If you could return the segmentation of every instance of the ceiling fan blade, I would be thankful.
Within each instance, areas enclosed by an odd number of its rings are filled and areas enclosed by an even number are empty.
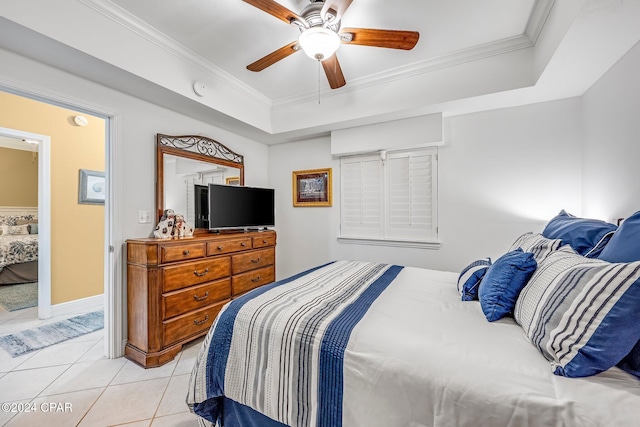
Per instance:
[[[270,66],[294,53],[300,50],[297,40],[283,47],[282,47],[249,65],[246,68],[251,71],[257,72],[261,71]]]
[[[336,54],[327,59],[321,62],[331,88],[336,89],[341,87],[345,85],[346,83],[343,73]]]
[[[414,31],[393,30],[354,28],[345,28],[340,31],[343,43],[376,47],[390,48],[395,49],[411,50],[416,44],[419,38],[419,33]],[[345,36],[351,35],[351,40],[345,40]]]
[[[242,0],[247,3],[279,19],[287,23],[291,23],[293,21],[298,21],[305,22],[300,16],[273,0]]]
[[[336,22],[340,20],[344,14],[351,4],[353,0],[325,0],[323,7],[321,11],[321,16],[326,17],[328,13],[332,16],[335,17],[329,21],[332,22]]]

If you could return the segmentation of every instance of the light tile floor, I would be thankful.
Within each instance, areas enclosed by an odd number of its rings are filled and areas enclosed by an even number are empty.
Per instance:
[[[185,401],[190,373],[201,344],[202,338],[190,344],[172,361],[158,368],[145,369],[124,358],[108,359],[104,357],[104,336],[102,330],[14,358],[0,348],[0,403],[4,403],[0,411],[0,426],[14,427],[43,425],[61,427],[97,427],[116,426],[139,427],[196,427],[198,423],[195,415],[190,413]],[[0,307],[0,336],[64,319],[81,313],[44,320],[38,320],[36,307],[8,313]],[[19,404],[33,408],[33,412],[10,412],[18,408]],[[6,403],[16,403],[7,411]]]

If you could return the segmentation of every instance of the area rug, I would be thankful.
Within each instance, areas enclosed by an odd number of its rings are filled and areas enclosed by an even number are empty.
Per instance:
[[[38,302],[38,283],[24,283],[26,284],[4,285],[0,286],[0,305],[8,311],[14,311],[26,308],[37,306]]]
[[[86,334],[96,331],[104,327],[104,315],[103,311],[97,311],[73,317],[68,319],[12,334],[0,337],[0,348],[8,352],[13,358],[29,352],[37,350]]]

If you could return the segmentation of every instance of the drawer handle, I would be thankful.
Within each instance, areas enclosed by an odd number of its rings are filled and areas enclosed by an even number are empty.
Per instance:
[[[219,250],[223,250],[224,246],[221,245],[216,248]]]
[[[194,324],[197,325],[201,325],[205,323],[209,318],[209,317],[207,314],[204,319],[199,321],[200,320],[194,320]]]
[[[184,250],[183,253],[184,256],[186,256],[190,254],[190,251],[188,250]]]
[[[267,244],[268,243],[266,239],[265,241],[264,238],[262,242],[263,244]]]
[[[241,245],[242,247],[246,247],[247,246],[246,242],[242,242]]]
[[[208,297],[209,293],[208,291],[201,297],[196,296],[198,295],[194,295],[194,299],[197,301],[202,301],[206,299]]]
[[[200,273],[196,270],[195,272],[194,270],[194,275],[199,276],[197,277],[201,277],[205,275],[209,272],[209,268],[207,268],[201,273]]]
[[[251,277],[251,281],[255,283],[259,282],[261,279],[261,275],[256,276],[258,277],[252,278]]]
[[[261,257],[256,258],[258,259],[251,259],[251,262],[255,264],[255,263],[259,263],[261,261]]]

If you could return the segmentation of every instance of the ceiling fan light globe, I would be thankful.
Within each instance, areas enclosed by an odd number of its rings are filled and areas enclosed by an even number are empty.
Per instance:
[[[322,60],[330,58],[337,50],[340,46],[341,41],[339,35],[335,32],[329,29],[322,27],[313,27],[306,30],[300,34],[298,42],[304,52],[311,58],[315,60]]]

